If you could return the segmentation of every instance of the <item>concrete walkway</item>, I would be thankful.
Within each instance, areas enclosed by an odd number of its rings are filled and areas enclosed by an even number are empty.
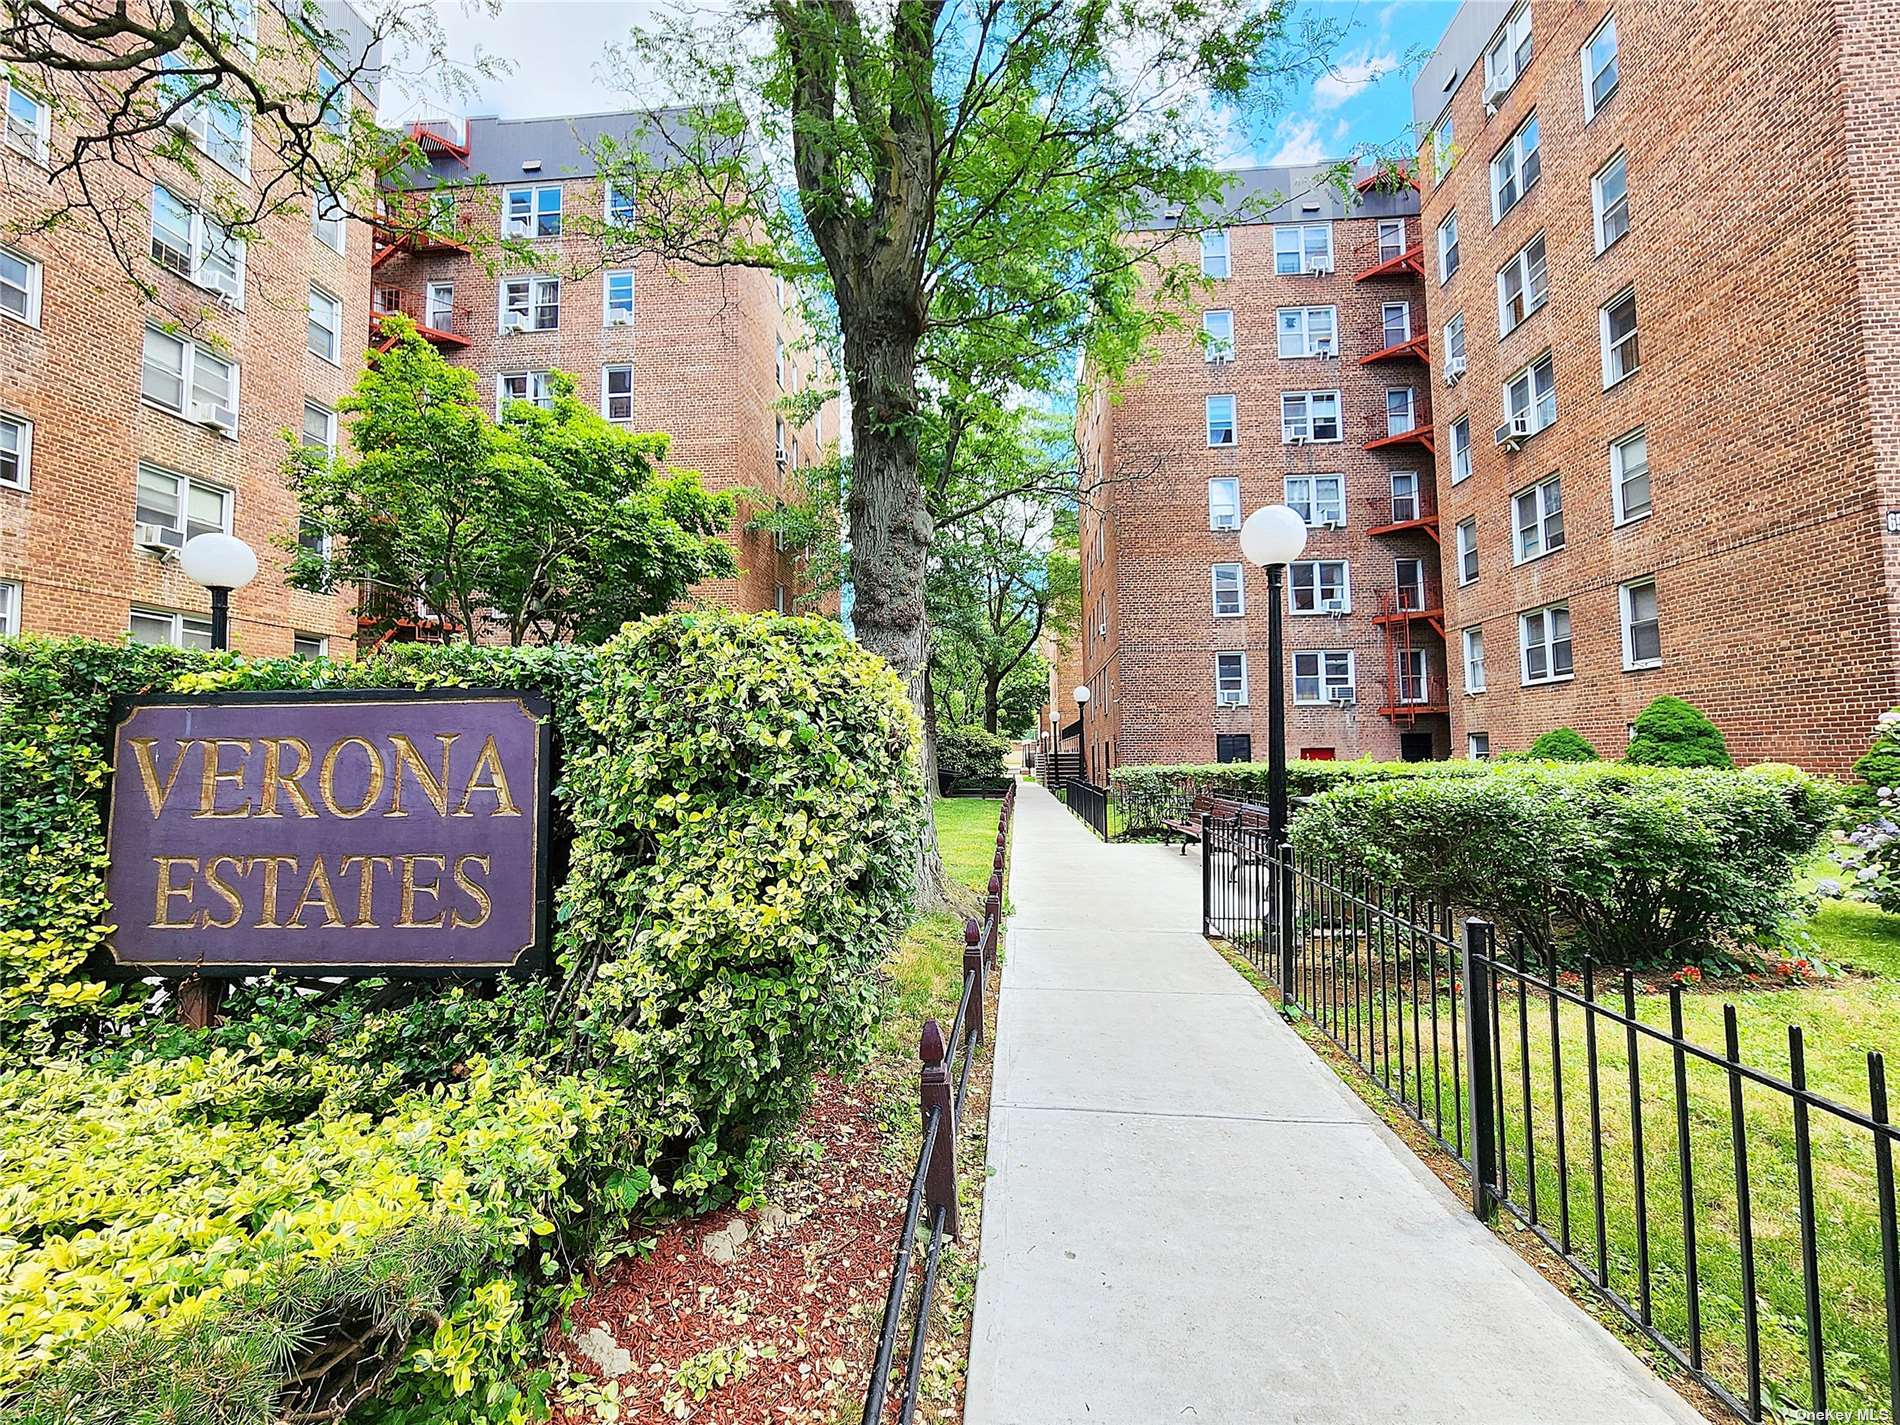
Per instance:
[[[1018,802],[990,1140],[966,1425],[1227,1425],[1242,1422],[1585,1422],[1602,1425],[1702,1420],[1598,1325],[1479,1224],[1199,936],[1199,859],[1153,845],[1102,845],[1041,786],[1023,785]]]

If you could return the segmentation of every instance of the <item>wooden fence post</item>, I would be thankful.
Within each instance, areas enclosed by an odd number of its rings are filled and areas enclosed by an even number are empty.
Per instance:
[[[933,1221],[936,1210],[942,1210],[945,1232],[954,1238],[958,1235],[955,1165],[957,1130],[955,1099],[948,1069],[946,1047],[941,1027],[934,1018],[925,1022],[920,1041],[921,1074],[920,1078],[922,1122],[926,1130],[934,1112],[939,1121],[926,1171],[924,1198],[926,1223]]]

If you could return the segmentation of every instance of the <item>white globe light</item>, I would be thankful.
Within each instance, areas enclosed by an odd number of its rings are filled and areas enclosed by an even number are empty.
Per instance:
[[[1240,532],[1240,544],[1247,559],[1258,566],[1286,565],[1299,556],[1306,546],[1308,534],[1306,523],[1296,511],[1284,504],[1262,507],[1247,518]]]
[[[1086,685],[1077,685],[1072,692],[1077,705],[1086,704],[1090,698],[1090,692]]]
[[[206,588],[234,590],[245,586],[255,578],[258,566],[255,553],[246,543],[232,535],[221,533],[206,533],[194,537],[185,543],[179,554],[179,563],[189,578]]]

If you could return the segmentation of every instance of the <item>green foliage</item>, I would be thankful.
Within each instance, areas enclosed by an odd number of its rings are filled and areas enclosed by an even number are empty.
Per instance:
[[[1721,732],[1705,714],[1680,698],[1665,695],[1658,697],[1636,717],[1633,736],[1623,758],[1626,763],[1645,766],[1730,768],[1734,765]]]
[[[1599,755],[1593,745],[1568,726],[1547,731],[1533,740],[1526,755],[1531,760],[1579,763],[1599,761]]]
[[[1184,815],[1196,795],[1209,794],[1242,801],[1263,802],[1269,794],[1269,766],[1264,763],[1228,763],[1131,766],[1111,770],[1110,786],[1125,814],[1128,832],[1147,831]],[[1488,769],[1485,763],[1455,761],[1435,762],[1382,762],[1369,760],[1292,760],[1288,766],[1289,795],[1296,802],[1343,783],[1425,777],[1464,777],[1481,775]]]
[[[1857,811],[1865,813],[1874,810],[1882,788],[1892,789],[1894,795],[1900,795],[1900,709],[1894,709],[1880,715],[1875,734],[1868,748],[1851,770],[1859,785],[1851,786],[1848,801]]]
[[[979,726],[938,727],[936,738],[938,777],[947,782],[1000,779],[1006,776],[1005,759],[1012,745],[1008,739],[991,733]]]
[[[1790,768],[1764,765],[1743,772],[1517,764],[1487,769],[1483,776],[1366,780],[1344,783],[1312,800],[1294,819],[1293,843],[1304,853],[1485,915],[1541,940],[1554,913],[1560,938],[1605,963],[1634,965],[1673,964],[1769,933],[1795,908],[1795,875],[1818,843],[1835,808],[1832,786]]]

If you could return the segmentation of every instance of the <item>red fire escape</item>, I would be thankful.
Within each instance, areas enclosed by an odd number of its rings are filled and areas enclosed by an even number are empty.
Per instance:
[[[444,253],[465,254],[470,250],[468,196],[447,186],[427,189],[385,191],[380,202],[371,266],[374,273],[398,253],[421,256]],[[393,313],[410,317],[423,337],[445,350],[469,345],[471,309],[420,297],[395,284],[374,286],[369,320],[371,341],[378,350],[387,350],[392,341],[382,333],[383,319]],[[464,165],[470,153],[465,126],[455,120],[439,118],[411,121],[406,134],[429,160],[446,159]]]

